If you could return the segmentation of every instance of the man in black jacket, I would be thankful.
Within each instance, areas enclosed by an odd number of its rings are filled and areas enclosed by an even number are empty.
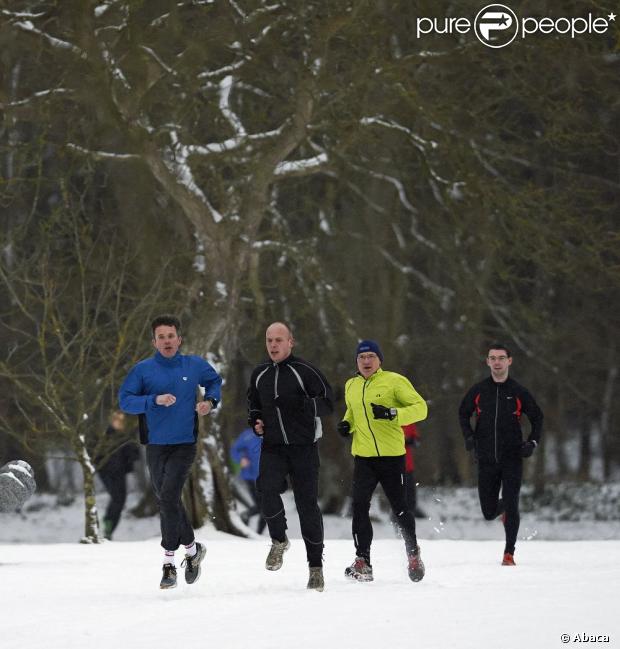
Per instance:
[[[117,447],[107,457],[97,458],[99,466],[98,473],[110,497],[103,521],[105,539],[110,540],[120,520],[127,496],[127,475],[133,471],[133,463],[139,459],[139,447],[133,442],[127,440],[125,433],[125,415],[122,411],[116,410],[111,413],[109,425],[106,430],[107,447]]]
[[[268,571],[281,569],[284,553],[290,544],[286,534],[287,525],[281,494],[286,483],[286,476],[290,476],[306,549],[310,574],[307,588],[322,591],[324,586],[322,567],[323,537],[323,524],[318,502],[319,457],[317,443],[322,434],[320,417],[330,414],[333,410],[331,387],[321,372],[308,362],[292,355],[294,342],[290,327],[277,321],[266,330],[266,346],[270,360],[259,365],[253,370],[248,391],[249,422],[256,434],[264,437],[257,486],[264,516],[273,542],[265,564]]]
[[[472,387],[463,398],[459,410],[460,425],[465,439],[466,450],[473,451],[478,463],[478,489],[482,513],[488,521],[501,515],[505,528],[506,542],[502,565],[515,565],[514,559],[515,545],[520,522],[519,507],[519,498],[522,476],[522,460],[532,455],[540,441],[543,419],[543,413],[528,390],[507,376],[513,359],[509,350],[504,344],[496,343],[489,348],[486,361],[491,371],[490,377]],[[520,422],[522,414],[527,415],[531,428],[527,441],[523,441]],[[475,412],[475,428],[471,426],[471,417]],[[501,486],[502,498],[498,498]]]

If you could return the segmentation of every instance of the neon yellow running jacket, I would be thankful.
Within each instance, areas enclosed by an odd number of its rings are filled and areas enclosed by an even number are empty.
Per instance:
[[[399,456],[405,454],[404,434],[401,426],[424,420],[427,416],[427,404],[414,388],[408,379],[402,375],[380,369],[367,379],[359,374],[348,380],[345,386],[345,400],[347,409],[343,419],[350,423],[352,438],[351,452],[355,456],[371,457],[382,456]],[[371,403],[397,409],[397,417],[392,420],[374,418]]]

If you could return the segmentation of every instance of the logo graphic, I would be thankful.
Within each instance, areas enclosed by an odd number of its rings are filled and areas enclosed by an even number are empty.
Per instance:
[[[188,378],[187,376],[183,376],[182,378],[185,382],[186,380],[187,382]]]
[[[509,44],[514,40],[518,33],[519,27],[518,20],[514,12],[507,6],[500,4],[492,4],[486,6],[478,12],[474,21],[474,28],[477,38],[485,45],[492,48],[502,48]]]
[[[419,40],[426,35],[465,35],[473,31],[480,42],[487,47],[498,49],[507,46],[518,37],[523,41],[533,36],[540,37],[548,36],[575,39],[583,36],[602,35],[608,33],[616,19],[616,14],[612,12],[605,17],[589,13],[585,16],[570,17],[564,16],[526,16],[519,18],[511,8],[502,4],[489,4],[478,12],[473,21],[468,16],[420,17],[416,18],[416,36]]]

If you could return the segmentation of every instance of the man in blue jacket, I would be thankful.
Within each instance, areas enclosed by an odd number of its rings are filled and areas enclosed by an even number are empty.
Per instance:
[[[261,513],[257,488],[256,483],[259,473],[260,458],[262,443],[262,438],[257,436],[251,428],[245,428],[235,440],[230,449],[230,455],[233,461],[240,466],[240,478],[245,482],[253,502],[253,505],[241,513],[241,518],[245,525],[248,525],[250,518],[255,515]],[[260,514],[257,528],[257,533],[261,535],[266,525],[265,519]]]
[[[159,504],[162,539],[161,544],[165,551],[161,588],[172,588],[176,586],[175,552],[182,543],[185,547],[185,579],[188,584],[194,583],[200,576],[200,565],[206,553],[205,546],[197,541],[181,500],[182,490],[195,458],[199,416],[207,415],[220,401],[222,379],[208,362],[199,356],[179,354],[179,349],[182,343],[180,322],[176,317],[164,315],[155,318],[151,324],[155,353],[153,357],[139,362],[129,373],[119,390],[119,401],[122,411],[139,416],[141,442],[147,445],[147,462],[154,491]],[[204,400],[197,400],[198,387],[204,388]]]

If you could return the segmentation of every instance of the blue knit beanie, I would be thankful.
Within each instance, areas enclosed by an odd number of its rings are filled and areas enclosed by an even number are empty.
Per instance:
[[[362,340],[358,345],[356,351],[356,359],[359,354],[367,352],[374,352],[378,357],[382,364],[383,360],[383,355],[380,349],[378,344],[374,341],[370,340]]]

